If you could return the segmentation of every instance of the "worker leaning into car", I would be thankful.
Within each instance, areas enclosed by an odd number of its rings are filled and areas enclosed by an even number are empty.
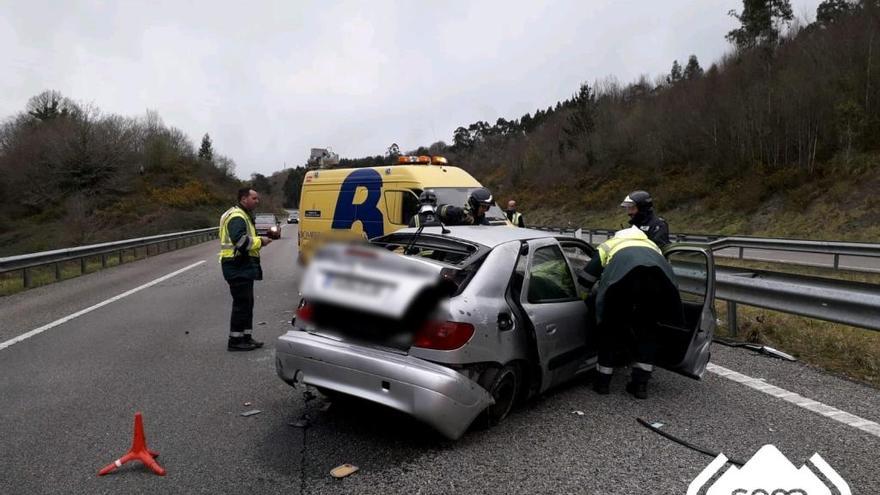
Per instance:
[[[630,219],[629,224],[643,231],[651,241],[655,243],[661,249],[670,243],[669,236],[669,229],[666,220],[659,216],[655,215],[653,201],[651,196],[647,191],[638,190],[630,193],[623,201],[620,206],[625,209]]]
[[[681,302],[672,269],[658,247],[639,228],[631,227],[618,232],[598,248],[599,256],[594,257],[579,275],[580,282],[588,288],[597,282],[588,301],[595,317],[598,354],[597,376],[593,390],[602,395],[608,394],[617,354],[620,350],[632,360],[631,380],[626,387],[627,392],[641,399],[647,398],[647,389],[659,343],[657,339],[658,324],[681,325],[683,318]]]
[[[262,247],[272,242],[270,238],[258,236],[255,229],[253,213],[260,200],[259,193],[249,188],[238,189],[238,203],[223,214],[220,221],[219,236],[221,244],[220,261],[224,278],[227,282],[233,299],[230,321],[229,337],[227,351],[248,351],[260,348],[264,344],[252,338],[254,297],[254,280],[262,280],[262,272],[260,262],[260,252]]]
[[[430,191],[423,192],[420,196],[420,210],[418,214],[414,215],[409,224],[410,228],[425,225],[426,215],[430,214],[447,226],[460,225],[491,225],[485,215],[493,203],[493,196],[489,190],[481,187],[470,192],[467,202],[463,207],[459,207],[445,204],[436,206],[436,195]]]

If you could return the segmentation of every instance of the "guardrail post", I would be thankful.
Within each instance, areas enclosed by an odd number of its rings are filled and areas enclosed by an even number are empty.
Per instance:
[[[839,269],[839,254],[834,254],[833,263],[834,270],[835,269]]]
[[[124,254],[124,250],[120,250],[118,254],[119,264],[119,265],[123,264]]]
[[[81,275],[87,274],[86,273],[87,263],[85,257],[81,257],[80,260]]]
[[[102,268],[106,268],[107,266],[107,256],[106,254],[102,254],[101,256],[102,260]]]
[[[731,337],[736,337],[738,332],[737,321],[737,303],[732,301],[727,301],[727,308],[728,332]]]
[[[57,261],[54,265],[55,279],[56,281],[60,281],[62,276],[61,263]]]
[[[23,284],[24,288],[27,288],[31,286],[31,278],[30,269],[25,267],[22,271]]]
[[[744,249],[743,247],[739,247],[738,250],[738,257],[739,259],[743,259],[744,257]]]

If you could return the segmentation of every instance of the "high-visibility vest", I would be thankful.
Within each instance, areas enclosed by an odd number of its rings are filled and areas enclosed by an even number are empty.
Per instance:
[[[522,214],[518,212],[514,212],[511,219],[511,222],[513,225],[518,227],[520,224],[520,220],[522,216]]]
[[[601,244],[598,248],[601,264],[604,268],[609,263],[617,252],[628,247],[647,247],[662,255],[662,252],[655,243],[649,240],[647,236],[642,231],[635,228],[629,228],[617,232],[614,237]]]
[[[257,235],[255,227],[249,215],[243,209],[238,206],[234,206],[225,212],[221,217],[219,229],[219,236],[221,244],[221,250],[219,254],[220,260],[235,258],[235,245],[229,236],[228,227],[229,222],[234,218],[242,218],[246,223],[251,244],[248,250],[248,255],[252,257],[259,257],[262,242],[261,238]]]

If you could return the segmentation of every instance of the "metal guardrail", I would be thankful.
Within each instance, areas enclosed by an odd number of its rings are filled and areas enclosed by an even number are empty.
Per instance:
[[[737,305],[741,304],[873,330],[880,331],[880,285],[842,280],[767,271],[716,266],[716,299],[727,301],[728,328],[733,337],[737,334]],[[672,238],[678,241],[702,242],[714,252],[733,248],[739,250],[739,258],[746,259],[744,249],[826,254],[834,256],[834,268],[839,268],[839,256],[880,257],[880,244],[745,237],[725,237],[697,234],[672,234]],[[594,234],[606,237],[615,231],[601,229],[579,230],[548,228],[541,228],[584,238],[584,232],[592,244]],[[676,273],[683,278],[693,278],[693,270],[677,269]],[[697,279],[685,281],[692,284]]]
[[[708,244],[718,256],[729,257],[747,260],[766,261],[807,266],[816,266],[837,269],[841,269],[840,256],[860,258],[880,258],[880,244],[866,243],[754,237],[742,236],[728,237],[712,234],[670,233],[671,240],[678,242],[695,242]],[[604,229],[578,229],[555,227],[534,227],[541,230],[558,232],[563,234],[576,236],[586,240],[592,244],[599,241],[593,238],[597,236],[603,241],[613,234],[616,230]],[[776,251],[788,253],[808,253],[828,256],[828,264],[794,259],[767,259],[756,256],[756,252],[746,253],[746,249],[764,251]],[[873,267],[864,267],[852,265],[843,268],[848,270],[873,273],[880,272],[880,263]],[[736,254],[729,253],[723,254],[718,252],[736,250]]]
[[[171,250],[172,242],[175,249],[195,243],[217,238],[218,227],[202,229],[98,244],[0,258],[0,274],[15,271],[21,271],[24,288],[32,286],[31,269],[46,265],[54,264],[56,281],[61,279],[61,264],[66,262],[79,260],[81,274],[86,272],[86,263],[88,258],[101,256],[103,268],[107,266],[108,255],[117,255],[121,265],[126,251],[145,247],[145,256],[150,256],[150,247],[155,247],[155,254],[162,252],[161,247],[164,243],[167,251]]]

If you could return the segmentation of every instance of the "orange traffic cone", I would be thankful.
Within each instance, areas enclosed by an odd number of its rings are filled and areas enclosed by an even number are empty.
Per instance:
[[[142,414],[138,411],[135,415],[134,430],[134,437],[130,451],[122,457],[100,470],[98,474],[100,476],[106,475],[126,463],[133,460],[139,460],[156,474],[162,476],[166,475],[166,470],[157,463],[154,457],[158,457],[159,453],[151,450],[147,448],[144,432]]]

